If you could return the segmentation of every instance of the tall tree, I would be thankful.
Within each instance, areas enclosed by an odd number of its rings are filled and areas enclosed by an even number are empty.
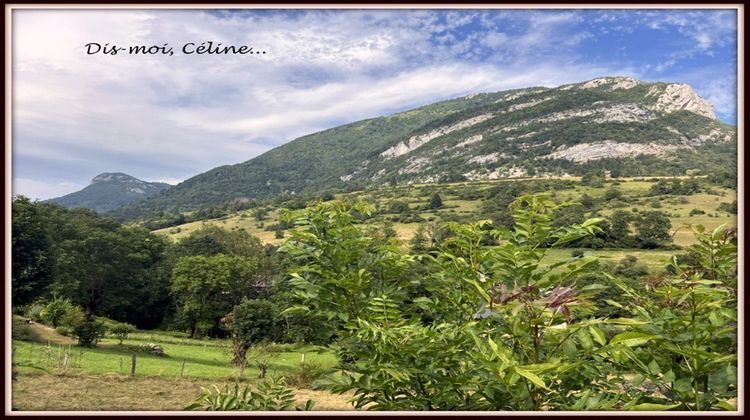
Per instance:
[[[31,202],[27,197],[19,196],[12,200],[11,252],[12,258],[12,305],[19,305],[25,304],[44,294],[51,282],[49,254],[50,249],[49,242],[46,235],[43,211],[39,203]]]

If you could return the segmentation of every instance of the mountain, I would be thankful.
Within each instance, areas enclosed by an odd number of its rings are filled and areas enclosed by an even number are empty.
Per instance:
[[[591,171],[607,170],[625,175],[674,175],[696,170],[705,172],[736,164],[736,128],[717,121],[712,106],[687,85],[675,83],[645,83],[628,77],[604,77],[584,82],[551,88],[537,87],[492,93],[481,93],[436,103],[393,115],[356,122],[302,137],[240,164],[219,167],[193,177],[155,197],[127,206],[113,213],[122,219],[132,219],[146,215],[193,210],[202,207],[220,205],[232,200],[267,197],[281,193],[317,192],[327,189],[354,189],[390,183],[415,183],[553,175],[578,175]]]
[[[47,200],[47,202],[56,203],[68,208],[87,208],[102,213],[151,197],[165,190],[172,185],[164,183],[143,181],[123,173],[102,173],[93,178],[90,184],[81,190],[64,196]]]

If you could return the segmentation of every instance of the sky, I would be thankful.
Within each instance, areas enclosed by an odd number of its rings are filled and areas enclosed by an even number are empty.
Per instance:
[[[82,189],[100,172],[123,172],[143,180],[176,183],[218,166],[243,162],[303,135],[350,122],[390,114],[437,101],[471,94],[534,86],[554,86],[606,76],[629,76],[640,80],[687,83],[714,105],[718,119],[736,125],[737,61],[737,15],[735,10],[615,10],[512,10],[145,10],[17,10],[13,10],[12,60],[13,118],[12,169],[13,193],[37,199],[53,198]],[[173,47],[174,55],[87,54],[87,43],[122,47],[162,45]],[[182,54],[183,44],[209,42],[251,47],[260,54],[232,55]]]

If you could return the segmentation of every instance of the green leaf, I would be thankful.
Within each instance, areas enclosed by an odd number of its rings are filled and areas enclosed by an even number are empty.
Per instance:
[[[310,310],[307,306],[299,305],[295,305],[283,310],[280,314],[283,316],[297,314],[306,314],[310,312]]]
[[[601,345],[606,345],[606,338],[603,332],[597,327],[593,325],[589,327],[589,331],[596,342],[600,344]]]
[[[642,403],[631,407],[631,410],[636,411],[661,411],[670,410],[678,407],[682,405],[681,403],[671,404],[646,403],[645,403]]]
[[[611,319],[608,319],[603,322],[607,324],[624,325],[628,326],[639,325],[647,324],[647,322],[630,318],[615,318]]]
[[[736,411],[737,407],[731,404],[729,401],[725,400],[720,400],[713,406],[729,411]]]
[[[544,389],[549,390],[549,389],[541,379],[535,374],[523,368],[517,366],[513,368],[515,372],[524,377],[530,381],[535,385],[539,387]]]
[[[622,344],[629,347],[633,347],[642,345],[653,339],[658,338],[658,336],[652,334],[648,334],[639,332],[630,331],[619,334],[612,338],[609,344]]]
[[[651,374],[656,375],[661,372],[661,369],[657,362],[654,360],[652,360],[648,365],[649,371]]]

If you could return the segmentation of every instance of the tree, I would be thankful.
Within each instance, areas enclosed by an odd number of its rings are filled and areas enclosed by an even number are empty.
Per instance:
[[[12,285],[11,292],[13,306],[26,304],[45,294],[52,281],[49,256],[50,252],[50,246],[46,232],[45,216],[41,205],[23,196],[16,196],[12,202],[11,250],[12,262]]]
[[[196,337],[218,326],[220,318],[229,311],[232,306],[241,302],[243,298],[256,296],[254,289],[257,285],[258,264],[256,259],[219,254],[212,256],[194,256],[182,258],[174,265],[171,290],[180,309],[181,314],[190,332],[190,337]]]
[[[609,230],[612,241],[618,246],[622,246],[627,244],[630,233],[630,224],[633,220],[633,215],[630,211],[624,210],[618,210],[613,212],[610,218],[610,230]]]
[[[439,194],[437,192],[432,195],[430,199],[429,206],[432,209],[438,209],[442,207],[443,206],[443,202]]]
[[[341,319],[336,328],[340,375],[334,378],[331,390],[342,393],[355,391],[355,406],[379,410],[457,410],[562,409],[578,402],[583,391],[596,396],[593,405],[604,409],[617,401],[622,390],[606,381],[610,373],[596,353],[604,345],[603,320],[585,320],[588,290],[574,290],[570,285],[573,278],[597,261],[590,255],[554,268],[540,263],[549,246],[556,247],[595,233],[598,220],[589,220],[580,225],[554,228],[551,220],[556,206],[548,198],[523,196],[513,207],[515,230],[490,229],[487,221],[466,225],[448,224],[453,236],[446,239],[435,254],[422,259],[435,270],[410,282],[418,284],[423,293],[402,295],[399,290],[408,284],[393,271],[382,288],[380,282],[367,282],[369,270],[351,265],[361,259],[343,251],[368,242],[365,231],[345,223],[330,226],[331,220],[347,221],[347,209],[322,208],[299,216],[298,223],[309,228],[291,234],[305,241],[289,248],[299,266],[291,273],[301,304],[293,310],[328,319]],[[387,249],[376,248],[369,251],[370,259],[386,259]],[[486,235],[496,238],[501,244],[491,249],[484,244]],[[348,275],[339,270],[349,268]]]
[[[657,248],[673,240],[669,232],[672,226],[669,218],[662,211],[649,211],[640,213],[634,221],[635,228],[637,232],[636,237],[640,247],[648,249]]]
[[[254,209],[252,213],[254,218],[258,221],[262,221],[266,219],[268,214],[268,210],[264,207],[256,207],[258,208]]]
[[[396,242],[378,239],[378,227],[361,223],[356,220],[353,213],[371,215],[374,209],[371,205],[360,202],[350,204],[334,201],[289,214],[289,218],[296,220],[297,228],[290,231],[290,237],[278,250],[288,255],[296,268],[288,281],[294,292],[298,305],[292,304],[283,311],[283,315],[299,314],[306,315],[318,325],[317,333],[320,341],[331,340],[340,330],[340,326],[355,320],[367,310],[364,302],[368,297],[386,294],[401,296],[408,295],[410,286],[404,274],[412,258],[403,254]]]
[[[246,355],[248,350],[253,345],[264,340],[274,340],[278,335],[278,321],[279,315],[277,307],[270,301],[263,299],[256,300],[244,300],[239,304],[233,308],[231,314],[224,318],[224,324],[231,334],[234,345],[234,355],[233,362],[237,365],[243,365],[246,361]]]
[[[419,252],[427,250],[428,246],[427,230],[423,224],[420,224],[410,242],[410,249],[414,252]]]
[[[605,201],[609,201],[622,198],[623,195],[621,190],[617,188],[613,187],[612,187],[606,191],[603,197]]]

